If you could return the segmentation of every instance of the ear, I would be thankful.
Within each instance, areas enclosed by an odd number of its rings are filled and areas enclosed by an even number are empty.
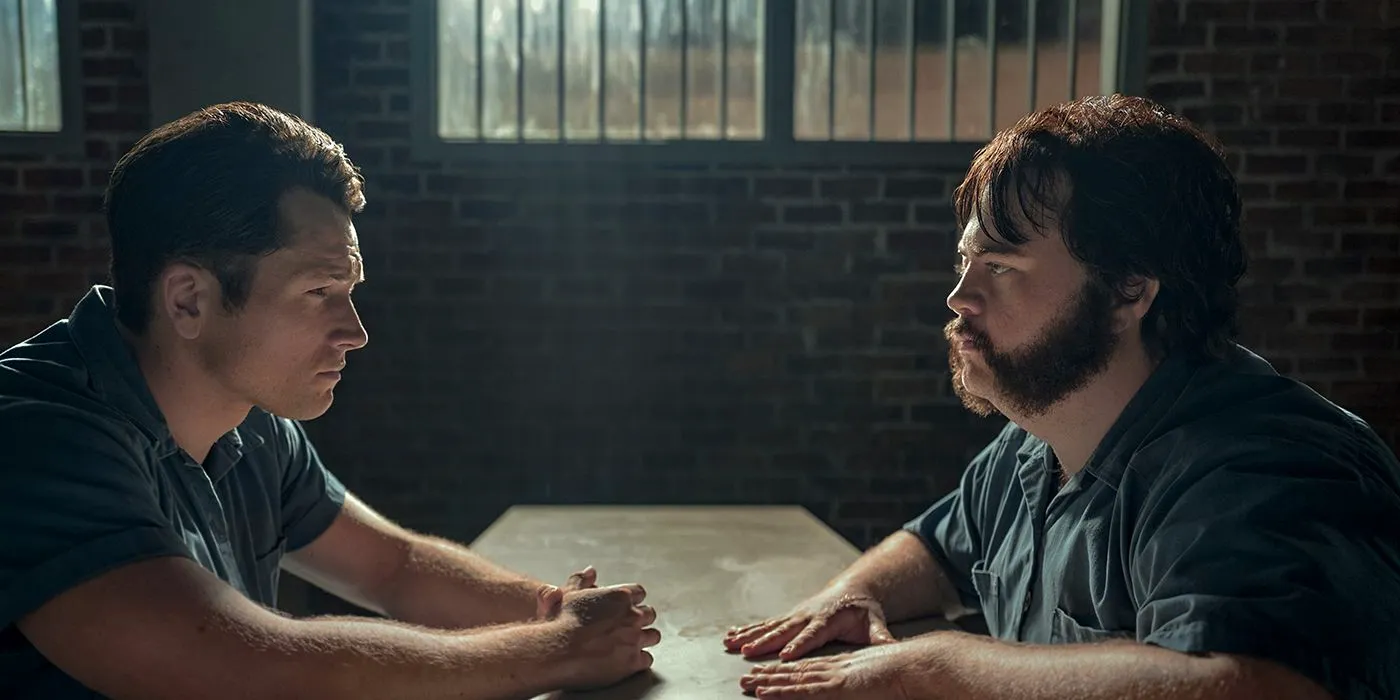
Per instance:
[[[1131,277],[1123,289],[1130,296],[1135,296],[1137,300],[1121,305],[1118,310],[1118,326],[1120,331],[1140,324],[1142,320],[1150,309],[1160,289],[1160,282],[1156,278],[1146,277]]]
[[[179,262],[169,265],[157,279],[155,306],[156,312],[165,317],[178,337],[188,340],[196,339],[202,331],[205,324],[221,301],[218,281],[209,271],[188,263]]]

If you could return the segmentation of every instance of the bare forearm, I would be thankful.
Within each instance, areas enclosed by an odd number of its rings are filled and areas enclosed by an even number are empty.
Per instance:
[[[1226,700],[1267,697],[1282,700],[1326,700],[1327,693],[1305,678],[1272,663],[1225,655],[1198,656],[1129,641],[1082,645],[1028,645],[1008,643],[957,632],[939,632],[908,642],[925,646],[925,663],[913,670],[905,687],[910,700],[953,698],[968,700],[1013,697],[1029,700],[1072,697],[1087,700]]]
[[[244,640],[256,640],[256,651],[246,657],[248,674],[237,681],[242,693],[256,685],[258,698],[453,698],[459,700],[530,697],[566,684],[562,636],[551,623],[513,625],[467,633],[447,633],[367,620],[339,618],[285,622],[270,629],[249,630]]]
[[[882,543],[863,554],[859,560],[834,580],[831,585],[841,586],[856,593],[865,593],[879,600],[889,623],[936,614],[954,616],[961,612],[954,587],[920,540],[908,532],[900,531],[886,538]]]
[[[459,545],[448,541],[419,535],[415,536],[402,567],[386,585],[379,601],[384,613],[395,619],[436,628],[466,628],[528,620],[533,616],[539,591],[543,583],[494,564]]]

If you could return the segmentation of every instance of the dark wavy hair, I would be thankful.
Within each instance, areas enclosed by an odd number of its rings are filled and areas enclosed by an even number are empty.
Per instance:
[[[1198,358],[1223,356],[1238,331],[1236,286],[1247,266],[1240,236],[1241,203],[1235,178],[1224,160],[1220,144],[1184,119],[1146,98],[1113,95],[1082,98],[1030,114],[999,134],[977,154],[966,177],[953,194],[960,229],[973,215],[995,227],[987,233],[1015,246],[1027,241],[1031,231],[1046,232],[1050,213],[1058,220],[1058,230],[1071,254],[1087,267],[1093,283],[1104,285],[1123,302],[1133,302],[1142,294],[1133,277],[1157,278],[1160,289],[1141,326],[1144,343],[1154,356],[1180,355]]]
[[[119,321],[135,333],[144,333],[151,316],[152,285],[167,265],[180,260],[209,270],[220,283],[224,307],[232,312],[246,304],[256,259],[288,244],[278,205],[287,190],[300,187],[331,200],[352,215],[364,208],[363,179],[338,142],[297,117],[257,103],[235,102],[204,108],[159,127],[142,138],[116,163],[104,198],[111,245],[111,273]]]

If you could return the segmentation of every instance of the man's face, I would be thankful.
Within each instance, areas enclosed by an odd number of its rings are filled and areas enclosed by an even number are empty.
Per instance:
[[[1093,283],[1065,246],[1052,220],[1048,235],[1032,234],[1029,242],[1013,248],[990,236],[975,216],[966,225],[959,246],[961,279],[947,301],[958,317],[944,326],[950,345],[949,363],[953,389],[967,408],[984,417],[996,412],[1019,417],[1038,417],[1070,393],[1081,388],[1106,368],[1117,344],[1113,296],[1105,287]]]
[[[353,287],[364,278],[356,232],[348,216],[326,198],[300,190],[287,192],[279,205],[283,225],[287,227],[289,245],[257,261],[246,306],[231,313],[219,309],[200,334],[198,350],[203,366],[235,397],[283,417],[302,420],[316,417],[328,410],[348,352],[365,346],[368,338],[350,298]]]

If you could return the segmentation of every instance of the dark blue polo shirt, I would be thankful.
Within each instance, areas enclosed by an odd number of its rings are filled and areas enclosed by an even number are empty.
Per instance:
[[[1400,463],[1363,421],[1300,383],[1278,375],[1264,360],[1238,347],[1227,361],[1195,364],[1174,360],[1164,361],[1135,396],[1081,470],[1060,487],[1053,450],[1012,423],[966,469],[959,487],[908,524],[952,577],[966,607],[983,612],[993,636],[1033,643],[1089,643],[1118,637],[1185,652],[1235,653],[1272,659],[1318,681],[1341,699],[1400,698]]]
[[[0,697],[60,699],[96,697],[47,661],[18,633],[15,622],[64,590],[120,566],[155,557],[174,556],[190,558],[259,604],[275,607],[280,561],[284,553],[309,544],[331,524],[343,504],[345,489],[323,465],[299,424],[254,408],[244,423],[218,440],[202,466],[176,445],[127,345],[116,327],[111,289],[99,286],[88,292],[69,317],[0,355],[0,540]]]

